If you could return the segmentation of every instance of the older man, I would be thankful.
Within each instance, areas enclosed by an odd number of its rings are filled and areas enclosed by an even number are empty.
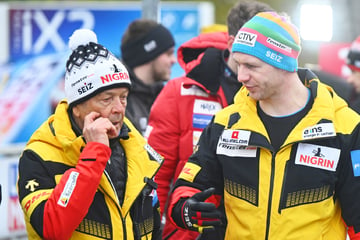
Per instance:
[[[66,64],[65,91],[67,99],[59,103],[54,114],[32,135],[20,159],[18,187],[19,197],[24,214],[29,239],[144,239],[161,239],[158,203],[153,198],[156,186],[152,180],[161,163],[162,159],[148,144],[125,116],[128,95],[131,84],[128,72],[121,62],[104,47],[97,43],[96,34],[89,30],[82,29],[74,32],[69,44],[73,51]]]

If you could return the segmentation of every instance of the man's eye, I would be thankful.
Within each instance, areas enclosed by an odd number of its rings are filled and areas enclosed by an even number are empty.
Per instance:
[[[245,66],[250,69],[253,68],[255,68],[255,66],[251,64],[246,64]]]
[[[104,98],[103,101],[106,102],[110,102],[112,98],[111,97],[109,98]]]

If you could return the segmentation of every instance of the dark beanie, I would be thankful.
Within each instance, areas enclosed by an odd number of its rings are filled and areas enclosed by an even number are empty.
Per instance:
[[[121,46],[122,58],[124,62],[128,67],[133,68],[148,62],[154,59],[158,56],[166,51],[175,45],[174,39],[170,31],[160,24],[150,30],[144,35],[139,38],[129,41]]]
[[[356,38],[352,43],[347,56],[346,62],[349,68],[354,71],[360,71],[360,36]]]

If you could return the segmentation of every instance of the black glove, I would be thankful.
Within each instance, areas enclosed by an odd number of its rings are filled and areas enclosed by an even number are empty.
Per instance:
[[[221,225],[221,214],[213,203],[209,203],[203,202],[208,198],[214,193],[215,189],[214,188],[210,188],[195,194],[190,198],[181,200],[177,203],[172,212],[172,217],[177,225],[183,228],[202,233],[204,232],[213,231],[215,226]]]

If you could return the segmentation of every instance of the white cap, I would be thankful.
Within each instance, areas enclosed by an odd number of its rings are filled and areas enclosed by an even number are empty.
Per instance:
[[[86,29],[79,29],[74,32],[69,41],[69,47],[73,51],[66,64],[65,83],[65,94],[69,104],[75,105],[92,97],[98,93],[107,89],[118,87],[124,87],[131,88],[131,83],[128,72],[123,64],[109,51],[104,47],[97,43],[97,39],[96,35],[93,31]]]

